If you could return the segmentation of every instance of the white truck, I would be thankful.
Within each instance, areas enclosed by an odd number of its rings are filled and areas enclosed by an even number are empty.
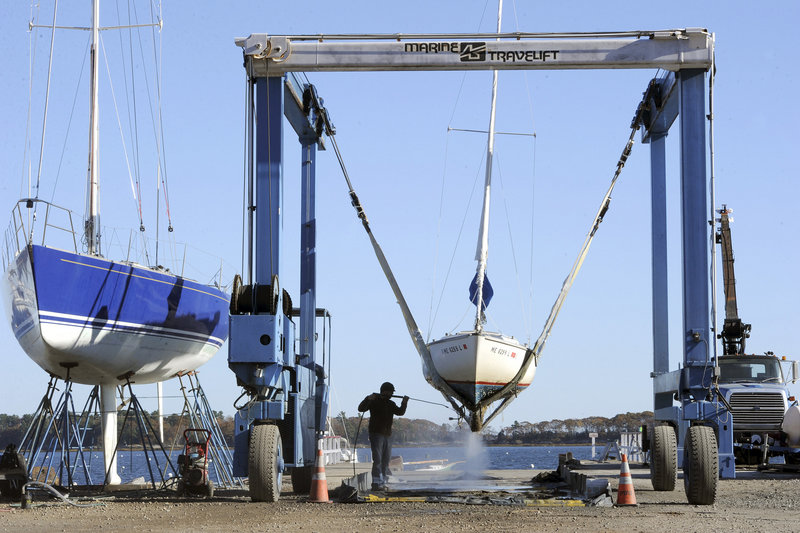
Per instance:
[[[793,416],[786,413],[792,405],[796,406],[796,402],[787,389],[787,385],[797,380],[797,361],[791,362],[791,380],[785,377],[782,364],[789,362],[769,352],[764,355],[725,355],[718,358],[719,373],[717,385],[721,396],[728,405],[730,413],[733,417],[734,451],[737,465],[754,465],[767,463],[770,456],[785,455],[787,462],[793,462],[796,454],[790,452],[798,446],[797,437],[798,430],[793,427]]]

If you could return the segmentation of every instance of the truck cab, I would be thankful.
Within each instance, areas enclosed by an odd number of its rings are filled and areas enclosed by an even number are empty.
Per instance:
[[[770,353],[763,355],[727,355],[718,357],[719,373],[718,382],[719,392],[729,406],[733,419],[733,430],[736,460],[737,464],[751,464],[763,462],[768,455],[778,454],[778,448],[785,446],[785,436],[782,429],[785,414],[790,405],[790,398],[780,359]]]

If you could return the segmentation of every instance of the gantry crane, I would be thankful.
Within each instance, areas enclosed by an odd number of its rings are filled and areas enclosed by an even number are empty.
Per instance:
[[[709,396],[711,382],[706,370],[713,335],[709,323],[708,243],[704,79],[713,62],[714,36],[704,29],[690,28],[681,30],[590,33],[560,33],[336,35],[278,35],[254,34],[236,41],[243,50],[251,95],[249,109],[250,170],[259,191],[257,201],[249,207],[257,219],[247,239],[255,249],[256,271],[240,294],[254,303],[231,314],[230,365],[249,397],[246,411],[237,412],[236,463],[246,471],[249,457],[251,486],[274,486],[274,480],[264,479],[287,466],[300,467],[308,457],[280,458],[274,448],[294,429],[293,441],[301,430],[305,442],[312,431],[300,419],[305,411],[292,404],[300,373],[307,369],[310,387],[325,391],[325,375],[316,368],[307,348],[294,355],[284,293],[279,288],[281,215],[283,116],[288,118],[303,145],[304,203],[309,195],[313,206],[313,160],[322,129],[309,115],[316,113],[300,96],[311,89],[298,85],[291,72],[484,70],[663,69],[669,74],[650,83],[652,99],[646,111],[643,140],[651,145],[653,261],[654,387],[656,418],[682,428],[677,441],[696,451],[701,444],[707,445],[683,467],[688,473],[720,468],[723,476],[732,477],[733,467],[729,430],[715,423],[724,406]],[[683,369],[670,373],[667,345],[666,187],[665,138],[674,120],[680,119],[681,226],[683,255]],[[717,478],[687,476],[690,503],[713,503]],[[314,317],[314,281],[301,287],[301,339],[308,339],[309,317]],[[406,316],[407,327],[424,362],[426,349],[413,320]],[[304,269],[315,269],[315,256],[304,246]],[[261,500],[274,497],[274,489],[255,492]],[[275,465],[263,471],[253,471],[253,464]],[[305,220],[303,228],[313,234],[313,219]],[[673,396],[679,389],[680,406],[673,405]],[[715,434],[720,436],[719,454]]]

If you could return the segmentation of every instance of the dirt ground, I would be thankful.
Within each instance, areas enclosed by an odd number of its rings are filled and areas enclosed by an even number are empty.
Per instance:
[[[780,474],[767,476],[754,472],[739,474],[737,480],[720,480],[716,503],[711,506],[695,506],[687,504],[681,480],[674,492],[653,492],[648,471],[633,469],[633,478],[638,507],[534,507],[405,502],[347,504],[341,503],[308,503],[305,498],[291,493],[291,486],[287,483],[278,503],[251,503],[245,491],[218,491],[213,500],[183,499],[164,493],[118,493],[96,499],[89,507],[77,508],[43,496],[36,496],[33,507],[24,510],[6,501],[0,503],[0,531],[50,532],[119,531],[153,532],[170,531],[206,531],[375,532],[540,531],[796,531],[800,530],[800,476]],[[328,477],[329,488],[338,486],[340,479]],[[616,491],[616,479],[611,485]]]

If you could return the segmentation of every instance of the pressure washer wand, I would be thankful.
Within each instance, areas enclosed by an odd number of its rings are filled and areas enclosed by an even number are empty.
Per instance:
[[[429,401],[415,398],[409,396],[409,400],[413,400],[419,402],[435,405],[442,406],[452,410],[453,408],[450,406],[446,404]],[[404,398],[404,396],[398,395],[393,395],[390,397],[395,398]]]

